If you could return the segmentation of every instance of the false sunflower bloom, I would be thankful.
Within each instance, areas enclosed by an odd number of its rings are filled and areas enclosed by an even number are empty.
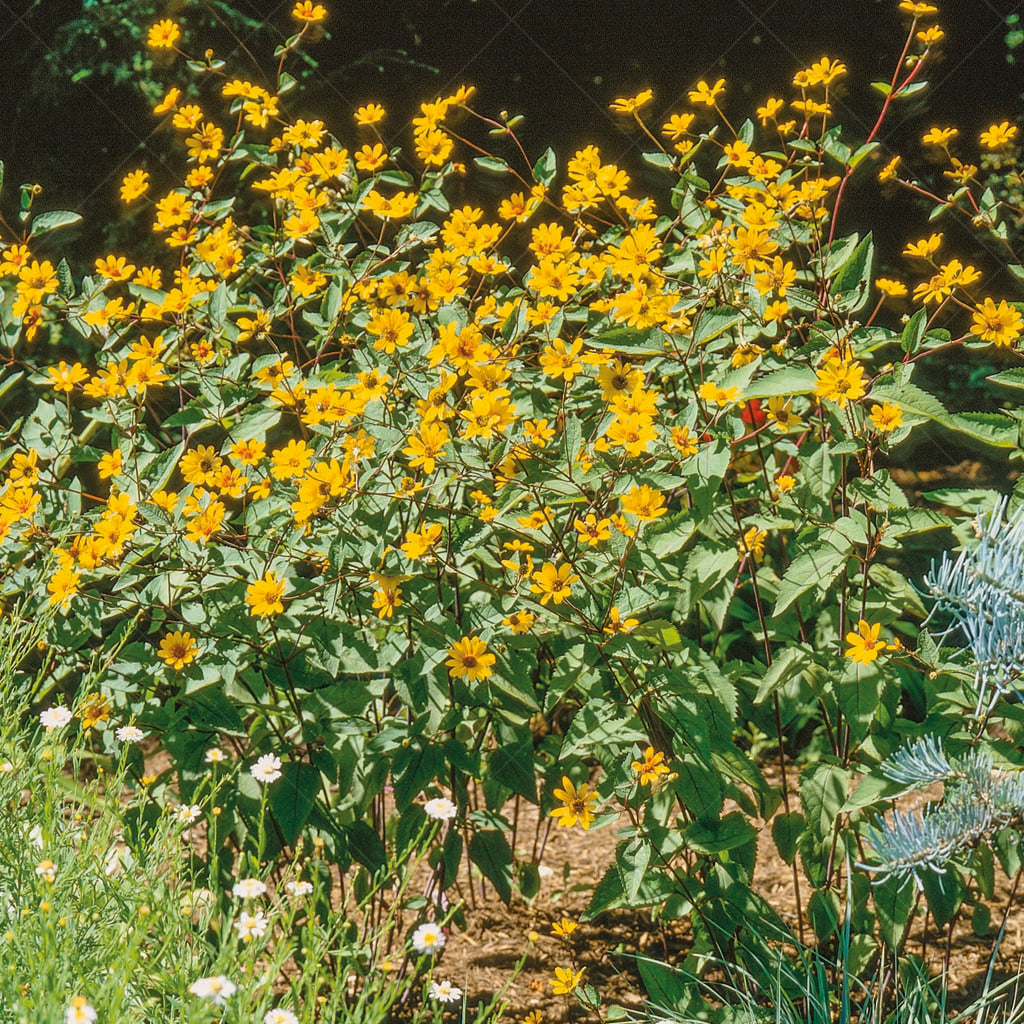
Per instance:
[[[562,806],[554,808],[551,812],[551,817],[555,819],[557,825],[563,827],[571,827],[578,823],[585,830],[589,829],[594,817],[593,805],[598,799],[598,794],[589,790],[588,783],[583,783],[578,790],[568,776],[563,776],[561,789],[554,789],[553,796],[562,802]]]

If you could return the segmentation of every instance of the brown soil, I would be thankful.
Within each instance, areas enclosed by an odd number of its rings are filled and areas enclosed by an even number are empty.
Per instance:
[[[541,860],[544,877],[539,895],[529,904],[516,897],[507,908],[491,887],[476,876],[471,893],[465,873],[452,895],[465,901],[466,930],[453,929],[435,976],[448,979],[465,991],[471,1009],[508,985],[506,1018],[520,1024],[531,1011],[540,1011],[545,1023],[595,1018],[572,999],[552,994],[550,983],[556,967],[586,968],[585,982],[596,986],[605,1005],[617,1005],[643,1013],[647,999],[631,954],[643,954],[672,963],[681,963],[689,946],[689,927],[682,921],[661,927],[645,911],[614,911],[580,924],[568,941],[552,934],[552,927],[564,917],[576,921],[589,903],[591,890],[613,861],[619,830],[614,825],[595,830],[550,828]],[[990,906],[993,921],[986,936],[975,937],[967,920],[956,927],[949,950],[948,977],[951,1007],[964,1008],[982,991],[995,938],[1012,886],[997,867],[997,894]],[[764,821],[757,823],[761,828],[755,888],[795,931],[797,926],[794,872],[778,855]],[[1024,908],[1014,899],[993,975],[993,984],[1016,976],[1024,946]],[[922,908],[912,924],[905,952],[925,959],[934,974],[941,969],[946,951],[946,933],[937,933]],[[520,843],[517,855],[529,860],[535,819],[520,811],[520,818],[529,828],[529,840]],[[509,984],[513,967],[528,952],[523,971]],[[805,911],[810,888],[801,872],[802,901]],[[779,776],[767,765],[766,776]]]

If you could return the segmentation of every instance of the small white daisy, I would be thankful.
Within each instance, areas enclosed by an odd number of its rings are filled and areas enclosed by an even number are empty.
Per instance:
[[[55,729],[64,727],[72,721],[73,715],[70,709],[62,705],[57,705],[46,709],[40,713],[40,722],[45,727],[48,732]]]
[[[261,909],[255,914],[250,914],[246,912],[241,912],[238,918],[233,924],[243,942],[248,942],[265,934],[270,921]]]
[[[313,892],[313,886],[311,882],[304,880],[288,881],[285,885],[286,892],[292,897],[297,898],[309,895]]]
[[[429,997],[444,1003],[454,1003],[459,1001],[462,997],[462,990],[447,980],[439,982],[432,982],[429,989]]]
[[[281,777],[281,761],[275,754],[264,754],[250,767],[250,774],[258,782],[265,784],[271,784]]]
[[[223,1005],[229,997],[235,993],[237,986],[225,976],[217,976],[198,979],[190,985],[189,992],[198,997],[211,1000],[215,1005]]]
[[[276,1008],[268,1011],[263,1018],[265,1024],[298,1024],[298,1018],[296,1014],[289,1010],[281,1008]]]
[[[442,797],[430,799],[424,803],[424,810],[428,817],[435,820],[451,820],[457,815],[457,807],[451,800]]]
[[[415,950],[419,953],[433,954],[439,950],[445,945],[446,939],[442,929],[434,923],[430,922],[419,925],[412,935],[412,944]]]
[[[140,729],[133,725],[125,725],[116,730],[115,735],[118,741],[128,743],[136,743],[142,741],[145,737],[145,733]]]
[[[227,756],[221,748],[215,747],[208,749],[205,753],[204,758],[205,762],[211,764],[226,762]]]
[[[64,1019],[65,1024],[92,1024],[97,1018],[97,1012],[88,1002],[84,996],[74,996],[65,1012]]]
[[[56,866],[52,860],[46,859],[38,864],[35,869],[35,874],[48,883],[54,883],[56,872]]]
[[[181,805],[176,808],[175,812],[175,816],[179,822],[186,824],[190,824],[197,820],[201,814],[201,807],[196,804],[191,805]]]
[[[267,891],[267,887],[263,881],[253,878],[246,878],[238,881],[232,888],[232,894],[236,897],[244,899],[254,899],[264,895]]]

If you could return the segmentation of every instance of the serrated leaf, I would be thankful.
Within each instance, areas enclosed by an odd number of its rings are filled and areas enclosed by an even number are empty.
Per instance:
[[[506,905],[511,901],[513,877],[512,867],[513,863],[512,851],[503,832],[496,830],[476,830],[470,840],[468,847],[470,859],[494,887],[499,896]]]
[[[805,394],[814,391],[817,383],[817,376],[809,366],[788,366],[765,374],[754,379],[744,391],[744,398],[748,399]]]
[[[294,847],[311,814],[320,786],[320,771],[310,763],[291,761],[282,766],[281,777],[270,786],[268,799],[271,811],[286,845]]]
[[[75,224],[82,220],[82,216],[72,211],[49,211],[38,215],[33,219],[29,236],[31,238],[37,238],[51,231]]]
[[[506,161],[496,158],[488,156],[483,156],[474,158],[474,164],[482,170],[494,173],[505,174],[509,172],[510,168]]]
[[[811,649],[798,645],[792,645],[785,648],[777,655],[760,680],[754,700],[754,705],[760,705],[781,686],[814,664]]]
[[[792,864],[796,856],[798,840],[805,826],[804,816],[800,812],[780,813],[773,819],[771,828],[773,840],[780,856],[786,864]]]
[[[829,586],[837,578],[851,553],[847,544],[843,543],[836,530],[830,530],[824,539],[809,548],[796,557],[785,572],[779,588],[772,616],[777,617],[787,610],[799,597],[816,587]]]

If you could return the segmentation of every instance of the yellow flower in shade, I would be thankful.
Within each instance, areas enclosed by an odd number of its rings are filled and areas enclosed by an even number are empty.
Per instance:
[[[727,388],[723,388],[711,381],[705,381],[698,390],[700,398],[717,406],[722,407],[736,401],[740,395],[740,388],[736,386],[731,386]]]
[[[296,3],[291,12],[292,16],[298,20],[308,23],[317,23],[323,21],[327,15],[327,10],[323,5],[313,3],[312,0],[301,0],[301,2]]]
[[[532,628],[536,621],[536,617],[533,613],[525,611],[518,611],[502,619],[502,624],[510,629],[514,635],[518,635],[528,633]]]
[[[712,87],[706,81],[701,80],[696,87],[688,92],[689,101],[694,104],[712,107],[716,105],[718,97],[725,91],[726,84],[725,79],[718,79]]]
[[[176,631],[169,634],[162,639],[159,646],[159,656],[167,665],[175,670],[179,670],[185,665],[193,661],[198,650],[198,646],[189,632]]]
[[[609,610],[608,621],[604,628],[604,633],[613,636],[622,633],[629,633],[639,624],[639,620],[631,617],[622,618],[618,606],[614,606]]]
[[[888,162],[879,173],[878,177],[879,181],[885,183],[896,179],[898,175],[898,168],[901,158],[898,154]]]
[[[634,97],[616,99],[608,108],[617,113],[632,114],[640,109],[650,103],[653,98],[653,91],[649,89],[642,91]]]
[[[934,233],[926,239],[922,239],[914,243],[908,244],[903,253],[908,256],[923,258],[928,258],[936,252],[941,245],[943,237],[943,233]]]
[[[598,801],[598,793],[589,791],[588,783],[582,784],[578,790],[569,777],[563,776],[561,789],[554,789],[553,794],[556,799],[562,801],[562,805],[551,810],[551,817],[555,819],[557,825],[563,827],[571,827],[578,823],[584,830],[589,829],[594,817],[592,805]]]
[[[564,917],[552,926],[552,934],[558,937],[565,938],[569,938],[578,927],[578,923],[568,918]]]
[[[878,658],[880,651],[886,648],[885,641],[879,639],[881,624],[877,623],[873,625],[862,619],[858,623],[857,631],[847,633],[846,640],[850,647],[845,651],[846,656],[859,664],[869,664]]]
[[[88,371],[79,363],[75,363],[70,366],[62,359],[56,367],[48,367],[46,372],[51,379],[52,387],[59,392],[70,393],[76,385],[88,379]]]
[[[934,5],[924,2],[916,2],[916,0],[900,0],[899,9],[905,13],[911,14],[915,18],[933,15],[938,13],[938,7]]]
[[[642,760],[634,760],[631,765],[633,771],[637,774],[639,783],[643,785],[657,781],[660,775],[668,774],[670,770],[665,761],[665,756],[663,752],[655,750],[652,746],[648,746],[645,751]]]
[[[661,492],[645,484],[634,486],[626,495],[620,496],[620,501],[623,511],[634,516],[641,521],[650,521],[660,517],[668,511],[664,503],[664,497]]]
[[[933,127],[923,136],[922,141],[925,145],[938,146],[944,146],[959,134],[958,128],[950,127],[943,128]]]
[[[980,307],[974,312],[970,332],[985,341],[992,341],[998,346],[1010,346],[1019,338],[1024,328],[1024,320],[1019,310],[1007,304],[1006,300],[1001,300],[997,306],[991,298],[986,298]]]
[[[137,169],[130,172],[124,176],[120,189],[120,195],[123,202],[129,204],[144,195],[148,188],[149,180],[149,174],[145,170]]]
[[[571,968],[555,968],[555,978],[551,981],[552,991],[554,995],[567,995],[572,993],[577,988],[581,981],[584,973],[584,968],[574,973]]]
[[[106,479],[120,475],[123,469],[123,457],[120,449],[115,449],[115,451],[100,458],[98,465],[98,471],[101,478]]]
[[[79,588],[80,574],[68,566],[62,566],[56,570],[47,585],[50,596],[49,601],[51,605],[58,605],[62,608],[66,608],[72,597],[77,593]]]
[[[760,563],[764,557],[767,534],[766,530],[760,529],[752,525],[743,535],[738,542],[737,546],[741,557],[752,556],[756,563]]]
[[[386,114],[385,108],[379,104],[375,103],[371,103],[358,108],[353,115],[356,125],[362,127],[369,127],[377,124],[385,118]]]
[[[492,675],[496,656],[488,651],[485,643],[475,636],[464,636],[448,649],[449,658],[446,662],[450,675],[455,678],[463,678],[473,681],[486,679]]]
[[[886,402],[881,405],[872,405],[869,414],[873,428],[878,432],[885,433],[893,431],[902,425],[903,420],[901,409],[892,403]]]
[[[407,531],[405,543],[401,545],[400,549],[407,559],[415,560],[424,558],[438,542],[442,533],[442,526],[438,524],[430,524],[421,531]]]
[[[97,692],[93,692],[87,696],[78,709],[76,714],[81,720],[82,728],[86,730],[90,729],[109,718],[111,709],[110,703],[107,697]]]
[[[247,588],[245,601],[250,607],[250,614],[255,617],[267,617],[282,613],[284,609],[282,598],[287,588],[287,581],[279,580],[275,572],[267,572],[264,577],[249,584]]]
[[[980,143],[989,150],[997,150],[1003,148],[1011,143],[1016,139],[1018,132],[1018,127],[1009,123],[1008,121],[992,125],[980,134]]]
[[[878,278],[875,282],[876,287],[887,297],[896,298],[906,296],[908,291],[907,286],[901,282],[897,280],[885,278]]]
[[[171,49],[181,36],[180,27],[170,19],[165,19],[152,26],[148,31],[147,43],[150,48],[157,49]]]
[[[864,383],[864,369],[860,363],[834,358],[826,361],[826,365],[818,371],[815,392],[819,397],[835,403],[844,410],[849,401],[858,399],[867,393]]]
[[[557,567],[551,562],[545,562],[539,571],[534,573],[532,577],[531,592],[540,595],[541,604],[546,605],[550,600],[559,605],[571,594],[571,585],[579,580],[579,576],[573,573],[571,564],[567,563]]]

